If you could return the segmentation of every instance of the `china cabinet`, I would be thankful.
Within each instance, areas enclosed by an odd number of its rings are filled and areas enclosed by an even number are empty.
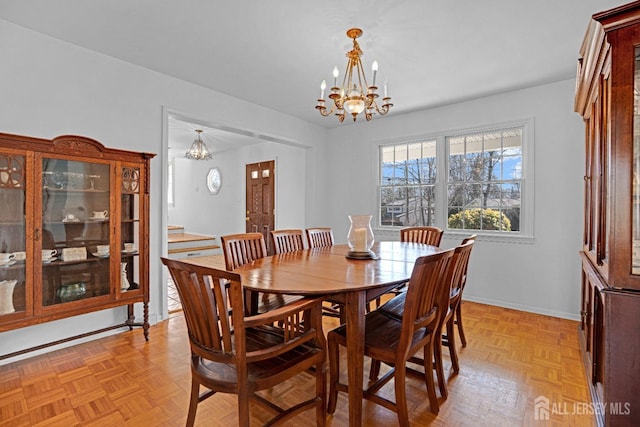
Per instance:
[[[589,25],[580,51],[574,109],[584,118],[586,157],[584,183],[584,232],[583,236],[580,334],[584,361],[598,424],[610,426],[640,426],[640,294],[640,41],[640,2],[634,2],[611,10],[595,14]]]
[[[149,164],[153,154],[111,149],[92,139],[76,136],[62,136],[49,140],[0,133],[0,255],[0,278],[0,332],[58,319],[119,306],[127,306],[127,316],[123,324],[112,326],[95,325],[97,330],[141,326],[148,339],[149,262],[148,255],[149,189]],[[137,321],[134,316],[134,303],[143,303],[143,319]]]

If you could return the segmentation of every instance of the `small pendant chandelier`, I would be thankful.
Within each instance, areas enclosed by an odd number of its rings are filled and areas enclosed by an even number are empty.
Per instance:
[[[208,160],[212,159],[212,156],[205,144],[201,138],[201,134],[204,130],[196,129],[197,137],[192,144],[189,150],[185,153],[185,157],[189,159],[198,160]]]
[[[339,73],[337,66],[333,69],[334,84],[330,91],[329,97],[333,102],[329,111],[325,105],[324,94],[326,87],[326,80],[321,81],[321,95],[315,108],[325,117],[335,112],[340,122],[343,122],[346,114],[350,114],[355,122],[359,114],[364,113],[365,120],[370,121],[375,113],[386,115],[393,104],[391,105],[386,80],[384,84],[384,96],[380,107],[376,100],[379,96],[376,92],[378,88],[376,84],[376,76],[379,64],[375,60],[372,65],[372,85],[368,87],[361,60],[362,52],[356,40],[364,32],[358,28],[352,28],[347,31],[347,36],[353,40],[353,49],[346,53],[348,60],[344,78],[341,88],[336,84]]]

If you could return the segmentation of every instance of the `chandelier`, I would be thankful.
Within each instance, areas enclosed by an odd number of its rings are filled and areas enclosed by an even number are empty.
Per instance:
[[[393,105],[390,101],[386,81],[384,85],[384,96],[380,107],[376,100],[379,96],[376,92],[378,88],[376,84],[376,76],[379,64],[375,60],[372,65],[372,85],[368,86],[361,60],[362,52],[356,39],[362,35],[363,31],[357,27],[347,30],[347,36],[353,40],[353,49],[345,54],[348,58],[346,71],[341,88],[337,84],[337,79],[339,75],[338,67],[334,67],[333,71],[334,83],[328,96],[333,102],[329,111],[325,105],[324,94],[326,87],[326,80],[321,81],[321,95],[315,108],[325,117],[335,112],[340,122],[343,122],[346,114],[350,114],[355,122],[359,114],[364,113],[365,120],[370,121],[375,113],[385,115]]]
[[[197,137],[192,144],[189,150],[185,153],[185,157],[189,159],[198,160],[208,160],[212,159],[212,156],[201,137],[202,130],[198,129],[194,131],[197,132]]]

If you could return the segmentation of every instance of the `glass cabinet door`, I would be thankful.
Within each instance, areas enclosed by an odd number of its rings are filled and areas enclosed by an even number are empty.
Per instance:
[[[120,272],[120,292],[131,292],[139,289],[140,279],[140,261],[139,250],[142,239],[141,232],[141,193],[142,189],[141,182],[141,171],[138,165],[135,166],[123,165],[121,172],[121,176],[120,233],[121,249]]]
[[[6,153],[0,153],[0,318],[17,312],[25,312],[31,308],[27,306],[26,271],[26,179],[25,156]]]
[[[112,237],[110,231],[110,169],[107,163],[87,162],[53,158],[42,158],[42,193],[41,234],[39,250],[34,256],[41,271],[42,301],[43,307],[66,303],[110,294],[110,242]]]

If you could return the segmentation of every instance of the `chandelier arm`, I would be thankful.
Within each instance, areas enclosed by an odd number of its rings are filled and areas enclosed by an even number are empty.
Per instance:
[[[335,108],[335,105],[332,105],[330,110],[326,110],[328,109],[323,105],[317,105],[315,108],[319,110],[320,114],[325,117],[331,115],[333,112]]]

